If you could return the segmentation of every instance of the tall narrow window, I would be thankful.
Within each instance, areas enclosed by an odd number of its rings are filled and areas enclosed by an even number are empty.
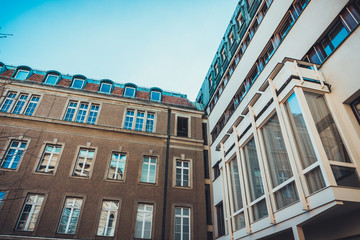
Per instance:
[[[93,149],[85,149],[81,148],[78,155],[75,167],[73,172],[73,176],[89,177],[92,167],[94,158],[94,154],[95,150]]]
[[[85,119],[86,114],[87,116],[88,106],[90,104],[86,103],[80,103],[80,106],[77,114],[76,119],[75,121],[81,123],[83,123]]]
[[[182,117],[177,117],[177,136],[186,137],[188,137],[188,118]]]
[[[175,175],[176,176],[175,183],[176,186],[185,187],[190,187],[190,162],[188,161],[176,160],[176,164]]]
[[[124,180],[125,171],[126,161],[126,156],[125,154],[117,153],[112,153],[112,158],[110,163],[109,170],[107,178],[109,179],[118,180]]]
[[[280,125],[277,114],[273,115],[261,129],[263,134],[265,149],[267,160],[269,166],[272,183],[272,187],[274,188],[279,185],[286,181],[293,176],[290,164],[281,131]],[[291,182],[283,187],[275,193],[275,199],[278,209],[286,206],[298,200],[297,190],[296,190],[294,182]]]
[[[134,118],[134,112],[135,114],[134,110],[127,110],[125,121],[124,126],[125,129],[132,129],[133,122]]]
[[[221,237],[221,236],[225,235],[225,229],[224,214],[223,203],[221,202],[214,208],[216,208],[217,226],[217,237]]]
[[[151,239],[153,211],[153,205],[149,204],[143,204],[139,203],[138,206],[136,220],[134,237],[136,238],[145,239]]]
[[[155,183],[156,181],[156,171],[157,159],[154,157],[144,157],[143,160],[141,176],[141,182],[150,183]]]
[[[28,77],[29,73],[29,71],[27,70],[18,70],[15,77],[14,78],[18,80],[24,80]]]
[[[177,207],[176,206],[175,211],[174,230],[175,228],[174,235],[174,239],[177,240],[190,240],[191,238],[191,234],[190,215],[190,208]]]
[[[154,131],[154,127],[155,115],[154,113],[147,113],[146,126],[145,131],[148,132],[152,132]]]
[[[254,138],[251,138],[244,147],[245,161],[246,168],[249,185],[250,193],[250,200],[253,201],[265,196],[264,195],[264,191],[262,181],[261,173],[258,159],[257,154]],[[265,199],[264,199],[253,205],[253,217],[254,221],[258,219],[262,218],[268,215],[266,206]]]
[[[117,214],[118,214],[119,202],[117,201],[103,201],[102,206],[97,233],[97,235],[102,236],[114,236],[116,226]]]
[[[12,113],[17,114],[21,114],[28,98],[28,95],[25,94],[21,94],[18,99],[16,104],[13,110],[12,109]]]
[[[144,121],[144,117],[145,113],[143,112],[137,111],[136,121],[135,126],[135,130],[140,131],[143,129]]]
[[[25,115],[32,116],[35,110],[40,98],[39,96],[32,96],[29,103],[28,104],[27,109],[26,107]]]
[[[2,161],[1,168],[16,169],[24,152],[27,143],[26,141],[12,140],[5,156],[4,160]]]
[[[16,228],[16,230],[29,231],[34,231],[37,222],[44,198],[44,195],[34,194],[28,194],[19,218]]]
[[[83,200],[84,199],[80,198],[67,197],[65,201],[65,203],[60,221],[58,231],[58,233],[69,234],[74,234],[76,231],[77,225],[79,218],[82,204]]]
[[[75,114],[75,113],[77,106],[77,102],[71,101],[70,101],[67,109],[65,115],[64,120],[67,121],[72,121]]]
[[[229,162],[230,168],[230,178],[232,194],[232,203],[233,212],[235,213],[240,210],[243,206],[241,191],[240,182],[239,171],[236,157],[235,157]],[[245,219],[243,213],[237,213],[236,217],[234,215],[236,231],[237,230],[238,230],[244,227],[245,227]]]
[[[9,92],[6,97],[2,104],[0,111],[3,112],[8,112],[13,103],[16,96],[16,93],[12,92]]]
[[[53,174],[55,170],[56,165],[59,160],[59,155],[61,150],[61,146],[60,145],[46,144],[45,148],[43,153],[38,167],[36,171],[39,172],[48,173]]]
[[[95,124],[96,122],[97,117],[99,109],[99,105],[92,104],[90,110],[87,121],[87,124]]]

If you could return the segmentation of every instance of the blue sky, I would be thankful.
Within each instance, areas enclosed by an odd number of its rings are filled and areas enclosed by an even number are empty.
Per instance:
[[[0,61],[12,65],[27,65],[35,69],[46,70],[56,70],[64,74],[82,74],[89,78],[96,79],[103,79],[107,78],[120,83],[134,83],[139,86],[150,87],[159,87],[166,90],[187,94],[189,99],[194,101],[237,4],[238,0],[74,0],[0,0],[0,33],[12,33],[13,37],[0,38]]]

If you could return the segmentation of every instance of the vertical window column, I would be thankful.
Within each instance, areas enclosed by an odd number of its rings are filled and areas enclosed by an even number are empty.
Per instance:
[[[191,234],[190,215],[190,208],[177,207],[176,206],[175,211],[174,230],[175,228],[174,235],[174,239],[177,240],[190,240],[191,238]]]

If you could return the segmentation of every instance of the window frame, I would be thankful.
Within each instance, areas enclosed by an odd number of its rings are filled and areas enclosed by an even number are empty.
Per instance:
[[[37,228],[39,220],[41,217],[41,215],[43,208],[44,203],[46,199],[46,195],[42,193],[28,193],[27,192],[26,197],[23,203],[22,208],[19,214],[15,228],[15,231],[30,232],[35,232]],[[25,206],[27,205],[31,205],[31,208],[29,213],[28,213],[31,217],[26,218],[25,224],[25,228],[27,229],[19,229],[20,219],[21,219],[23,214],[24,214]],[[28,228],[34,213],[33,207],[37,207],[35,206],[40,206],[40,209],[37,216],[36,217],[36,221],[34,227],[34,228],[29,230]],[[43,198],[40,204],[28,202],[30,196],[37,196],[36,201],[41,195]]]
[[[151,90],[150,95],[150,100],[156,102],[161,102],[162,100],[162,95],[161,91],[153,90]],[[154,99],[153,94],[154,93],[160,94],[159,95],[159,99]]]
[[[5,203],[4,203],[6,200],[8,194],[8,190],[1,190],[0,188],[0,211],[1,209]],[[2,199],[1,197],[2,195]]]
[[[96,125],[98,121],[101,109],[101,104],[96,102],[86,101],[86,99],[84,99],[84,101],[79,100],[69,99],[63,113],[63,117],[62,119],[63,121],[79,123],[92,125]],[[80,109],[81,104],[87,104],[88,107],[87,107],[85,115],[83,121],[81,122],[76,121],[78,117],[79,112],[85,110]],[[91,111],[92,113],[92,107],[96,107],[97,106],[98,108],[96,116],[96,119],[94,123],[89,123],[90,113]],[[76,103],[76,106],[74,107],[70,107],[75,110],[74,111],[72,114],[71,120],[68,120],[67,117],[69,107],[71,103]]]
[[[10,90],[6,92],[6,93],[1,99],[2,101],[0,107],[0,112],[16,114],[20,115],[33,116],[33,115],[36,111],[41,100],[41,95],[36,94],[32,94],[25,92],[18,92]],[[28,114],[29,108],[30,106],[33,102],[33,98],[38,98],[38,101],[36,101],[36,105],[31,114]],[[19,102],[19,101],[24,102],[19,113],[14,113],[15,110]],[[6,111],[2,110],[6,102],[11,99],[11,102],[8,106]],[[16,95],[12,98],[9,97],[10,93]],[[20,98],[23,96],[28,96],[25,100]]]
[[[187,116],[178,114],[176,114],[175,122],[175,126],[176,126],[174,130],[175,130],[175,131],[174,135],[178,137],[183,137],[190,138],[191,136],[191,116]],[[178,131],[179,118],[187,119],[187,132],[186,136],[179,136]]]
[[[136,87],[132,86],[125,86],[124,89],[123,96],[126,97],[131,98],[135,98],[136,96]],[[134,91],[132,95],[128,95],[127,93],[127,89],[132,89]]]
[[[156,132],[156,128],[157,116],[156,112],[154,111],[141,110],[133,108],[127,108],[126,110],[125,108],[124,114],[122,128],[128,130],[130,130],[142,132],[154,133]],[[141,131],[136,129],[135,129],[137,124],[138,114],[139,113],[140,113],[143,112],[144,114]],[[125,125],[127,122],[127,117],[130,117],[130,115],[128,115],[128,112],[132,112],[135,113],[131,116],[132,118],[131,127],[125,127]],[[152,127],[152,131],[147,131],[148,121],[152,121],[153,122]],[[153,115],[153,118],[149,117],[149,116]]]
[[[17,80],[24,81],[28,79],[29,77],[30,72],[29,70],[20,68],[20,69],[17,70],[15,76],[13,78]],[[27,72],[27,74],[25,78],[23,79],[19,79],[17,78],[19,74],[19,72]]]
[[[356,109],[356,105],[360,104],[360,96],[358,97],[350,103],[350,106],[354,114],[354,116],[360,125],[360,110],[358,110]]]
[[[74,157],[73,163],[72,166],[70,173],[70,176],[75,178],[86,179],[91,179],[92,177],[93,169],[95,164],[97,152],[97,147],[87,146],[79,146],[78,145],[76,154],[77,153]],[[77,166],[79,162],[80,152],[82,150],[86,150],[87,152],[85,159],[86,159],[86,164],[89,157],[88,156],[89,151],[93,151],[93,156],[91,162],[90,160],[91,165],[89,169],[89,171],[88,175],[83,173],[85,166],[81,167],[81,175],[75,175],[75,171]]]
[[[0,163],[0,169],[3,171],[13,171],[17,172],[18,171],[26,153],[27,149],[30,144],[30,139],[21,137],[17,138],[12,137],[10,138],[9,138],[5,145],[6,147],[6,151],[3,151],[3,152],[0,158],[2,160]],[[15,168],[4,168],[3,165],[5,161],[10,149],[12,144],[14,141],[21,142],[25,142],[26,144],[21,155],[19,160]],[[13,158],[11,161],[13,162]],[[16,152],[18,151],[17,149]]]
[[[159,172],[158,174],[159,168],[159,156],[157,156],[143,155],[142,158],[139,171],[139,182],[140,184],[151,185],[158,185],[158,180]],[[150,172],[150,166],[153,166],[151,165],[155,165],[155,171],[154,182],[150,182],[150,177],[151,179]],[[145,165],[148,165],[148,169],[146,173],[147,173],[146,177],[146,181],[142,181],[144,164]],[[149,163],[145,163],[145,158],[147,158],[149,159]],[[156,161],[156,163],[151,163],[151,159],[152,160],[155,159]]]
[[[189,238],[187,239],[192,239],[193,233],[193,229],[192,210],[192,206],[179,205],[175,204],[172,209],[173,213],[172,221],[173,221],[172,227],[173,239],[175,240],[176,238],[175,231],[176,227],[175,222],[176,222],[176,218],[180,216],[176,214],[176,209],[181,209],[181,213],[180,218],[182,223],[181,226],[181,233],[183,229],[183,219],[187,217],[189,220]],[[189,213],[189,215],[184,215],[182,214],[184,209],[188,209]],[[179,240],[183,240],[183,235],[181,235]]]
[[[46,78],[44,82],[44,84],[51,85],[57,85],[59,79],[59,75],[52,74],[48,74],[47,73]],[[47,82],[49,78],[50,77],[56,77],[55,83],[49,83]]]
[[[128,161],[128,154],[124,152],[116,151],[112,151],[110,155],[110,157],[107,166],[107,170],[105,176],[105,180],[110,181],[121,182],[125,182],[126,180],[126,176]],[[117,179],[109,178],[109,176],[111,164],[113,160],[113,154],[119,154],[120,159],[116,159],[113,161],[120,162],[125,162],[124,166],[124,170],[122,179]],[[122,161],[121,156],[125,156],[125,160],[123,160]],[[116,170],[118,166],[118,162],[116,165]]]
[[[106,94],[110,94],[112,93],[113,85],[112,83],[108,82],[101,82],[99,89],[99,92],[102,93]],[[109,91],[102,91],[103,86],[105,86],[108,85],[109,87]]]
[[[135,206],[135,213],[134,220],[135,218],[134,230],[134,236],[133,234],[134,239],[152,239],[154,234],[154,229],[155,223],[154,219],[155,213],[155,204],[150,202],[137,202],[137,203]],[[137,237],[135,234],[136,234],[136,219],[138,218],[139,208],[140,205],[144,205],[145,210],[141,210],[142,212],[146,212],[146,206],[151,206],[152,208],[151,215],[152,213],[151,221],[151,225],[150,230],[151,228],[150,237],[151,238],[147,238],[144,236],[144,221],[142,221],[142,232],[141,237]],[[145,216],[141,219],[144,220]],[[149,210],[148,212],[150,212]]]
[[[193,189],[193,174],[192,159],[178,158],[180,157],[174,157],[173,162],[173,187],[177,188],[186,189]],[[181,171],[180,176],[182,180],[180,185],[177,185],[177,168],[178,170],[177,162],[181,162],[182,164],[182,166],[180,168],[181,170],[188,169],[188,177],[187,182],[188,180],[188,186],[184,186],[183,183],[183,171]],[[189,164],[188,167],[189,168],[183,167],[183,163],[186,162]]]
[[[38,159],[39,159],[34,167],[33,172],[33,173],[38,174],[52,175],[54,176],[56,174],[57,168],[59,164],[65,144],[56,142],[56,140],[55,140],[52,142],[48,141],[44,142],[39,152]],[[55,163],[54,170],[53,168],[53,173],[49,172],[40,172],[39,169],[40,166],[44,157],[46,149],[48,145],[53,146],[60,147],[60,150],[57,157],[57,161]],[[52,153],[51,151],[50,156],[53,157],[53,152]]]
[[[85,85],[85,79],[81,78],[75,78],[72,80],[71,87],[71,88],[76,89],[83,89]],[[76,82],[77,80],[80,81],[82,81],[82,84],[80,88],[76,87],[74,87],[75,80]]]
[[[119,216],[120,216],[119,212],[121,205],[121,201],[118,199],[114,200],[106,199],[102,199],[98,213],[98,222],[96,232],[96,236],[105,237],[115,237],[117,232],[118,226],[117,224],[119,220]],[[118,208],[116,210],[116,215],[113,221],[114,221],[114,226],[113,235],[105,235],[107,234],[101,235],[99,234],[99,230],[101,217],[103,210],[103,206],[104,202],[111,202],[116,203],[118,204]],[[106,221],[106,225],[108,226],[109,218],[109,212],[114,210],[115,209],[111,210],[111,207],[109,211],[107,208],[108,212]]]
[[[79,227],[79,223],[81,220],[82,215],[85,201],[86,201],[86,197],[81,195],[75,194],[70,194],[72,195],[64,196],[62,206],[62,208],[58,210],[60,211],[59,217],[58,224],[56,232],[57,234],[70,235],[77,235],[77,234]],[[81,204],[80,208],[71,208],[74,209],[80,209],[76,224],[75,232],[74,233],[64,232],[60,232],[60,226],[61,220],[63,216],[65,207],[66,207],[66,200],[68,199],[81,199]],[[71,222],[68,220],[66,225],[67,225]],[[70,214],[74,212],[70,210]],[[69,219],[71,219],[70,217]],[[66,228],[68,228],[67,226]]]

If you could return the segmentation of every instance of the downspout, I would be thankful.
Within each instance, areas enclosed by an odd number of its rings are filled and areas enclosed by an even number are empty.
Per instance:
[[[162,230],[161,239],[164,240],[165,240],[165,233],[166,215],[167,199],[167,195],[168,177],[168,172],[169,158],[169,154],[170,136],[170,131],[171,113],[171,109],[168,109],[168,113],[167,132],[167,137],[166,150],[165,169],[165,177],[164,186],[163,205],[163,211],[162,226]]]

